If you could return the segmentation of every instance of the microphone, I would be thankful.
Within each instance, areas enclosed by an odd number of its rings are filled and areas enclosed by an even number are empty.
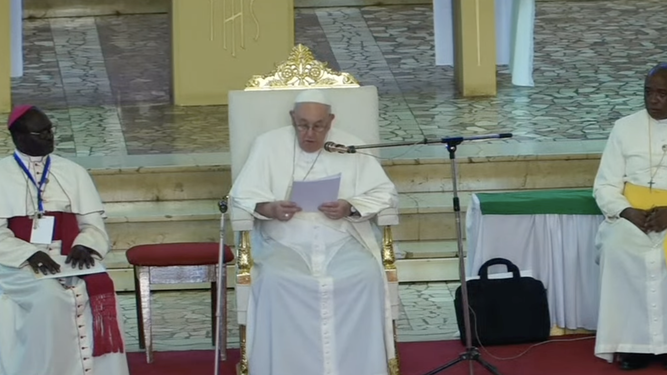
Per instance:
[[[334,153],[354,153],[353,149],[347,146],[333,142],[330,141],[325,143],[323,147],[326,151]]]

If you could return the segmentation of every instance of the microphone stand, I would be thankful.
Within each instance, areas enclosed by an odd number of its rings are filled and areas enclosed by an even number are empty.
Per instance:
[[[501,373],[492,365],[482,358],[479,349],[472,345],[472,339],[468,293],[465,271],[465,266],[463,250],[463,233],[461,215],[460,203],[458,195],[458,167],[456,159],[456,152],[459,145],[465,141],[469,141],[489,139],[512,138],[512,133],[503,133],[499,134],[492,134],[464,137],[450,137],[438,139],[430,139],[425,138],[420,142],[395,142],[389,143],[352,146],[347,146],[347,153],[354,153],[360,149],[406,146],[418,144],[429,144],[438,143],[445,144],[448,151],[451,164],[452,186],[453,197],[452,201],[455,217],[459,264],[459,277],[461,285],[462,305],[465,333],[465,351],[457,358],[423,375],[434,375],[444,371],[452,367],[461,362],[467,361],[469,364],[469,375],[474,374],[473,362],[476,362],[489,371],[492,375],[501,375]]]
[[[214,355],[215,359],[214,366],[214,375],[220,375],[221,369],[220,362],[227,360],[226,344],[227,338],[227,334],[226,330],[227,326],[227,315],[226,311],[227,307],[227,302],[225,298],[226,294],[224,289],[226,285],[225,279],[226,275],[225,242],[225,215],[228,209],[228,201],[229,197],[225,197],[217,204],[221,214],[220,221],[220,236],[217,275],[217,283],[216,324],[216,329],[214,333],[215,337],[215,348]]]

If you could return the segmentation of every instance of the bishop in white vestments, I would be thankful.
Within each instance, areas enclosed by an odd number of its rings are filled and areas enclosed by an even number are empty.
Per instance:
[[[665,235],[667,227],[667,64],[660,64],[650,71],[645,82],[645,109],[618,120],[612,130],[602,157],[594,185],[594,196],[606,219],[599,228],[597,242],[600,253],[599,263],[601,268],[601,295],[595,355],[610,362],[618,355],[621,368],[631,370],[645,367],[658,355],[667,354],[667,269],[665,257]]]
[[[47,116],[37,108],[30,106],[19,106],[11,113],[8,124],[16,149],[13,155],[0,160],[0,282],[0,375],[129,375],[113,282],[107,273],[39,279],[36,274],[55,275],[62,272],[64,267],[89,268],[102,259],[110,247],[103,219],[104,208],[92,179],[84,168],[68,160],[52,154],[54,147],[53,126]],[[67,256],[64,263],[55,262],[58,256]]]
[[[246,163],[235,182],[230,195],[235,209],[243,209],[256,217],[252,241],[253,260],[252,287],[248,309],[247,348],[250,375],[388,375],[390,362],[395,359],[390,303],[387,284],[380,256],[380,247],[370,219],[384,209],[397,206],[397,191],[378,161],[371,156],[360,154],[323,153],[323,145],[328,140],[348,144],[363,143],[354,136],[331,127],[334,116],[324,91],[306,90],[298,96],[292,114],[293,125],[265,133],[256,139]],[[325,203],[312,213],[289,201],[292,182],[318,179],[341,174],[339,199]]]

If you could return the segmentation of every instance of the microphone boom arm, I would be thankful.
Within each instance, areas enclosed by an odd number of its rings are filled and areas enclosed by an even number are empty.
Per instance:
[[[489,134],[470,136],[447,137],[441,138],[425,138],[420,141],[405,141],[391,142],[353,146],[347,146],[349,153],[355,153],[356,150],[377,148],[409,146],[425,144],[436,144],[436,143],[452,145],[458,145],[465,141],[471,141],[489,139],[495,139],[512,138],[512,133],[499,133],[497,134]]]

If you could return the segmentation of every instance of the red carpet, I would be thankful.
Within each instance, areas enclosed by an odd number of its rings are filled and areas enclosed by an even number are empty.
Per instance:
[[[503,361],[494,359],[482,350],[482,357],[496,366],[502,375],[599,375],[628,374],[615,366],[593,356],[594,339],[580,341],[547,343],[536,347],[517,359]],[[213,351],[156,352],[153,365],[146,364],[144,353],[128,353],[131,375],[213,375]],[[457,357],[463,348],[459,341],[404,343],[399,344],[402,375],[421,375]],[[517,346],[502,346],[486,348],[494,357],[515,357],[527,349],[530,345],[521,345]],[[222,364],[222,374],[227,375],[235,374],[235,365],[238,359],[238,350],[230,350],[229,360]],[[468,362],[457,364],[454,368],[441,372],[442,375],[468,375]],[[657,363],[650,368],[638,371],[641,375],[663,374],[667,372]],[[475,375],[489,375],[490,373],[475,364]]]

